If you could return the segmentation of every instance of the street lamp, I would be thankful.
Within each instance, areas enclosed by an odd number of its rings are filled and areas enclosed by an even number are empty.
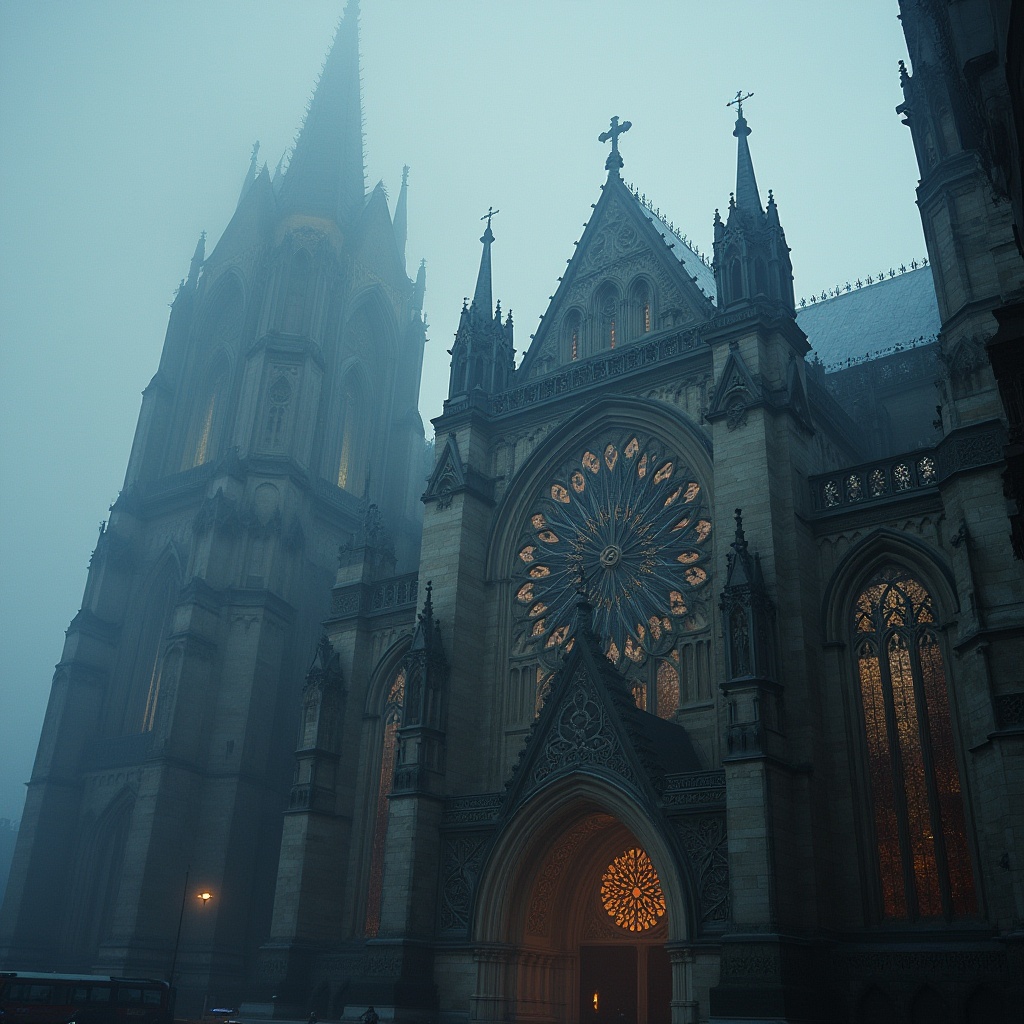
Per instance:
[[[179,918],[169,978],[169,987],[173,993],[174,984],[185,906],[187,898],[190,869],[190,864],[186,869],[179,913]],[[209,901],[213,898],[213,894],[206,889],[196,895],[204,907],[208,905]]]

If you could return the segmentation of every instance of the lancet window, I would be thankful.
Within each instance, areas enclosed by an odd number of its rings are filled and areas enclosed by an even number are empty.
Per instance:
[[[311,258],[306,250],[302,249],[293,256],[289,267],[287,288],[282,319],[282,330],[286,333],[298,334],[302,332],[305,319],[305,314],[312,274]]]
[[[954,738],[947,677],[932,597],[916,577],[893,566],[877,573],[856,599],[852,622],[865,736],[877,860],[884,917],[898,919],[965,917],[975,913],[976,902]]]
[[[389,796],[393,786],[398,748],[398,731],[401,727],[405,697],[406,672],[403,666],[391,677],[383,717],[383,735],[378,782],[377,798],[374,822],[365,924],[365,936],[374,937],[379,933],[384,877],[384,858],[388,824]]]
[[[285,443],[287,416],[292,396],[292,387],[286,377],[282,375],[275,379],[268,390],[263,433],[263,448],[270,450],[279,449]]]

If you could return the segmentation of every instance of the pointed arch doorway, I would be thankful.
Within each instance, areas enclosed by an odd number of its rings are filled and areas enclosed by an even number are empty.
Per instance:
[[[472,1024],[512,1021],[562,1024],[674,1024],[687,1019],[690,986],[685,957],[671,952],[686,946],[688,912],[685,885],[661,831],[634,802],[614,787],[577,777],[563,780],[556,793],[543,792],[508,823],[490,856],[481,880],[474,920],[477,978],[470,1016]]]

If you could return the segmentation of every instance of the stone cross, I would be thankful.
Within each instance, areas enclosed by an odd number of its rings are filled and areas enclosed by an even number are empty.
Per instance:
[[[618,116],[612,116],[610,124],[610,129],[599,136],[599,142],[605,142],[611,140],[612,147],[605,165],[606,169],[610,171],[622,168],[623,164],[618,147],[618,136],[631,129],[631,122],[625,121],[620,124]]]

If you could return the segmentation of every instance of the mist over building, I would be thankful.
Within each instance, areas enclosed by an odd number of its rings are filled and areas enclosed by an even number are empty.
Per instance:
[[[794,293],[784,182],[758,181],[756,116],[742,91],[732,100],[732,135],[702,143],[736,147],[735,176],[722,183],[712,251],[704,254],[629,174],[629,156],[645,136],[619,115],[591,133],[605,184],[573,201],[593,205],[534,334],[525,339],[501,291],[501,209],[452,231],[480,249],[478,270],[461,295],[431,300],[459,307],[447,397],[428,446],[419,412],[428,267],[406,254],[415,170],[402,169],[396,196],[366,182],[357,2],[349,0],[290,158],[272,169],[254,146],[231,220],[218,240],[200,236],[172,305],[159,366],[146,389],[123,485],[93,551],[85,593],[58,664],[0,918],[3,967],[164,977],[176,955],[179,1009],[242,1002],[251,1017],[357,1019],[372,1003],[384,1018],[405,1021],[994,1021],[1010,1020],[1022,997],[1019,773],[1024,642],[1021,303],[1021,4],[977,3],[965,19],[937,0],[901,4],[910,55],[901,110],[917,153],[927,256],[893,266],[880,238],[878,269],[807,297]],[[174,929],[193,888],[214,894],[189,920],[178,951]]]

